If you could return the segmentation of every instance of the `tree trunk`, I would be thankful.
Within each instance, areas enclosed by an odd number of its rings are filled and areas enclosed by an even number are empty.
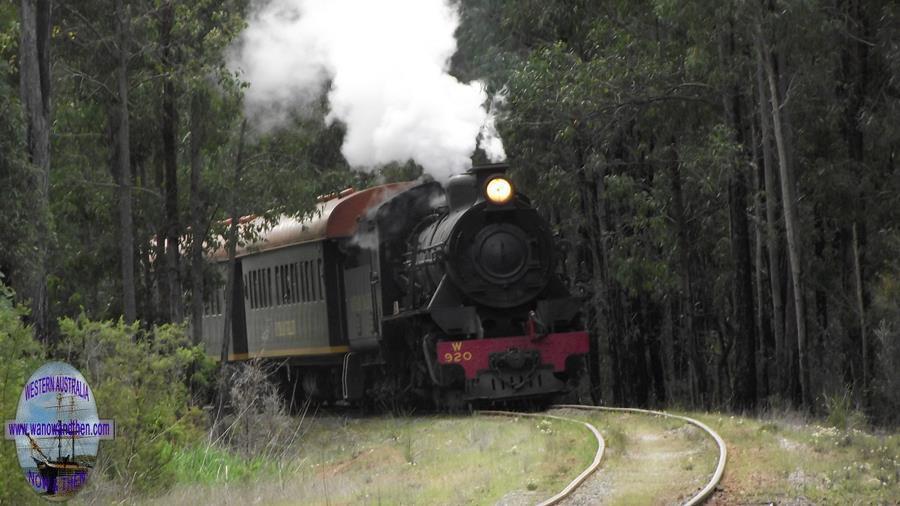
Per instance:
[[[662,342],[663,364],[663,369],[665,373],[665,382],[668,386],[669,394],[670,398],[678,399],[683,393],[676,372],[676,354],[674,342],[673,300],[669,299],[664,301],[663,307]]]
[[[849,158],[856,177],[863,178],[865,148],[864,135],[859,124],[869,78],[869,45],[865,41],[870,39],[869,24],[862,1],[857,0],[842,1],[844,27],[846,35],[841,54],[845,105],[842,126],[842,132],[846,140]],[[863,282],[865,233],[866,199],[855,193],[847,196],[859,203],[852,227],[852,240],[854,291],[854,303],[859,325],[862,366],[861,371],[862,376],[860,381],[866,401],[868,401],[869,366],[866,322],[865,291]]]
[[[247,123],[246,118],[242,123],[238,143],[229,201],[229,209],[230,223],[227,240],[228,267],[226,277],[225,300],[225,311],[223,339],[220,354],[220,364],[223,372],[228,356],[228,351],[231,340],[232,323],[234,319],[234,289],[236,281],[236,251],[238,239],[239,212],[237,195],[243,167],[243,157],[244,145]],[[220,418],[227,393],[227,383],[224,377],[220,379],[220,386],[217,397],[217,407],[216,424]]]
[[[676,228],[677,258],[680,282],[678,297],[679,312],[678,316],[681,339],[688,351],[690,369],[688,373],[692,401],[703,406],[708,404],[705,359],[696,334],[694,320],[694,301],[692,289],[692,282],[689,235],[687,229],[687,221],[684,209],[683,195],[679,162],[673,145],[669,166],[672,189],[672,210]]]
[[[49,325],[47,283],[47,259],[50,233],[49,188],[50,154],[50,87],[49,58],[51,7],[51,0],[22,0],[20,12],[21,18],[21,33],[19,62],[21,98],[26,120],[27,157],[33,168],[27,178],[32,217],[34,221],[33,242],[28,258],[19,259],[22,269],[21,283],[17,283],[20,296],[29,300],[31,312],[30,316],[35,338],[45,341],[48,337]]]
[[[191,175],[190,181],[191,243],[191,294],[192,338],[195,345],[202,343],[203,306],[204,302],[203,269],[203,242],[205,238],[205,228],[203,224],[203,210],[205,203],[204,191],[201,185],[202,160],[201,151],[205,136],[205,113],[207,105],[204,91],[198,90],[192,94],[190,127],[191,131],[190,154]]]
[[[730,240],[732,248],[732,259],[734,263],[734,287],[735,375],[733,406],[736,410],[749,410],[755,408],[757,395],[756,372],[756,336],[753,305],[752,264],[750,250],[749,228],[747,216],[747,188],[745,172],[746,158],[742,152],[734,161],[728,185],[730,225]],[[730,126],[736,143],[740,146],[744,144],[743,126],[740,95],[737,83],[733,81],[726,89],[723,98],[726,119]],[[722,61],[732,61],[735,53],[733,28],[723,38],[720,48]]]
[[[732,253],[735,266],[734,304],[735,340],[735,363],[734,408],[740,410],[754,409],[756,403],[756,336],[754,320],[752,277],[752,265],[750,253],[749,228],[746,212],[746,184],[741,167],[742,163],[738,162],[738,166],[729,186],[729,198]]]
[[[172,50],[171,32],[174,24],[174,6],[168,1],[161,10],[160,31],[160,43],[162,47],[162,64],[166,76],[163,82],[162,113],[162,137],[165,191],[166,237],[166,270],[167,276],[169,317],[171,321],[179,323],[183,320],[182,286],[180,272],[180,254],[179,247],[181,226],[178,208],[177,133],[178,120],[176,106],[177,99],[173,75],[174,69]]]
[[[828,313],[828,299],[825,287],[818,283],[814,291],[814,299],[816,316],[817,332],[815,332],[816,339],[811,346],[813,350],[818,349],[824,344],[824,338],[828,333],[829,320]],[[825,256],[826,236],[826,225],[821,204],[815,204],[813,207],[813,216],[815,236],[813,244],[813,253],[818,262],[822,265],[827,265],[828,260]]]
[[[758,396],[764,400],[769,394],[767,341],[766,337],[770,335],[766,326],[764,287],[764,241],[762,209],[763,205],[763,186],[759,153],[757,141],[759,137],[754,126],[751,135],[751,143],[753,154],[753,158],[757,165],[753,168],[754,210],[755,255],[754,262],[755,271],[754,275],[756,300],[756,318],[755,322],[757,331],[756,356]]]
[[[608,253],[604,239],[603,214],[605,209],[603,199],[603,179],[605,175],[602,161],[596,156],[588,156],[577,172],[580,202],[582,214],[588,219],[583,231],[591,256],[591,290],[592,296],[589,311],[595,324],[594,331],[592,356],[599,360],[603,352],[600,346],[601,336],[607,339],[607,352],[609,356],[609,365],[613,372],[608,375],[613,401],[621,398],[622,392],[621,388],[620,359],[619,349],[617,345],[619,336],[612,331],[608,298],[605,289],[608,283],[607,257]],[[596,402],[602,398],[600,367],[590,368],[593,396]],[[579,149],[579,153],[583,159],[583,154]]]
[[[789,159],[786,135],[782,120],[782,103],[776,74],[770,51],[759,30],[758,35],[761,39],[756,50],[762,53],[760,57],[763,61],[769,86],[769,95],[775,141],[778,155],[788,251],[792,281],[795,309],[797,336],[798,370],[801,402],[807,406],[811,406],[811,393],[809,389],[809,373],[807,363],[806,341],[807,333],[805,318],[806,313],[802,280],[802,252],[794,177]]]
[[[767,107],[768,97],[766,89],[761,51],[756,51],[756,74],[761,136],[761,143],[763,158],[763,171],[765,191],[766,217],[766,234],[768,261],[769,285],[772,301],[772,326],[775,342],[775,361],[774,365],[775,377],[775,389],[784,392],[787,382],[784,375],[785,367],[785,342],[784,337],[785,313],[782,286],[781,263],[778,204],[779,195],[775,177],[771,130],[771,115]]]
[[[868,396],[868,386],[869,368],[868,349],[863,291],[859,245],[859,236],[856,223],[852,225],[853,270],[855,285],[855,298],[857,314],[859,320],[861,343],[862,373],[862,384],[864,396]]]
[[[118,100],[117,111],[118,120],[116,137],[118,145],[117,153],[118,167],[118,202],[120,226],[120,252],[122,275],[123,303],[123,312],[126,323],[133,323],[136,318],[132,204],[131,183],[128,90],[128,71],[127,67],[129,38],[129,15],[122,0],[117,0],[116,5],[118,50],[117,51],[117,68],[116,73]]]
[[[620,405],[626,403],[626,381],[623,367],[626,351],[624,342],[626,333],[623,323],[624,317],[624,307],[617,284],[610,275],[610,260],[611,252],[609,240],[612,228],[608,211],[605,182],[607,165],[598,161],[591,176],[593,183],[589,188],[593,205],[592,212],[595,218],[597,248],[600,265],[600,284],[597,297],[601,302],[603,324],[603,330],[606,334],[610,358],[612,397],[613,403]]]

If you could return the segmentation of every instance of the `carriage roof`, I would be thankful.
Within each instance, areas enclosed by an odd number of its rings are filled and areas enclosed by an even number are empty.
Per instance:
[[[318,203],[315,210],[303,219],[284,215],[280,217],[275,225],[262,231],[253,242],[239,246],[236,251],[237,258],[266,251],[309,242],[350,237],[356,232],[358,220],[370,210],[395,195],[415,185],[415,182],[402,182],[381,185],[359,191],[345,190],[331,198]],[[227,251],[224,240],[220,237],[218,246],[210,257],[215,261],[223,261],[227,259]],[[245,217],[240,220],[241,224],[262,224],[263,217]]]

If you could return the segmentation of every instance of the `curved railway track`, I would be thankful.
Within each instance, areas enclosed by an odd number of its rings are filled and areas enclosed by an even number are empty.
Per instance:
[[[710,479],[703,488],[687,500],[683,505],[690,506],[702,504],[713,494],[723,475],[727,459],[727,448],[723,439],[707,425],[695,419],[689,417],[658,411],[633,408],[623,408],[581,405],[560,404],[551,406],[552,409],[562,409],[627,413],[648,415],[679,420],[699,428],[714,440],[718,448],[718,457],[716,467]],[[585,426],[594,436],[598,445],[593,462],[586,468],[562,490],[550,498],[540,503],[539,506],[547,506],[557,504],[569,497],[600,465],[606,447],[606,443],[598,429],[590,423],[557,415],[542,413],[526,413],[507,411],[477,411],[480,415],[544,418],[548,418]]]

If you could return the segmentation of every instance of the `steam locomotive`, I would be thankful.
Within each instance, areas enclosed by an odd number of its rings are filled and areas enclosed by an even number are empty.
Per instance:
[[[235,308],[227,357],[230,362],[258,358],[278,360],[290,390],[323,400],[357,402],[414,398],[450,407],[464,403],[525,398],[585,397],[585,362],[589,347],[588,333],[581,327],[578,300],[567,291],[557,270],[556,245],[549,226],[506,176],[506,165],[477,166],[451,178],[445,187],[434,181],[385,184],[360,191],[350,189],[321,198],[316,210],[308,219],[283,218],[255,241],[237,249],[234,293],[226,294],[224,288],[212,291],[205,305],[203,332],[208,354],[219,357],[223,339],[225,296],[231,297]],[[224,246],[210,257],[224,271],[228,263]]]

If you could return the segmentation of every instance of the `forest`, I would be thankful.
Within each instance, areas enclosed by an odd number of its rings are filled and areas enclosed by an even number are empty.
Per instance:
[[[739,413],[791,408],[815,414],[845,404],[877,423],[895,424],[900,410],[900,84],[900,5],[882,0],[572,1],[458,0],[449,4],[458,13],[454,53],[447,58],[449,73],[461,82],[483,82],[515,183],[550,221],[562,245],[564,277],[582,298],[598,366],[592,379],[595,401],[611,405],[724,409]],[[341,151],[349,133],[344,121],[329,119],[328,84],[302,108],[269,112],[282,120],[272,128],[245,107],[252,85],[230,62],[259,4],[245,0],[118,0],[114,1],[23,0],[0,4],[0,280],[27,310],[15,310],[44,352],[21,340],[8,357],[57,354],[92,325],[110,325],[135,336],[135,348],[176,328],[191,328],[193,344],[198,344],[205,293],[222,281],[205,257],[231,217],[308,213],[319,194],[422,176],[416,159],[372,160],[364,170]],[[374,27],[368,33],[394,38],[397,26]]]

